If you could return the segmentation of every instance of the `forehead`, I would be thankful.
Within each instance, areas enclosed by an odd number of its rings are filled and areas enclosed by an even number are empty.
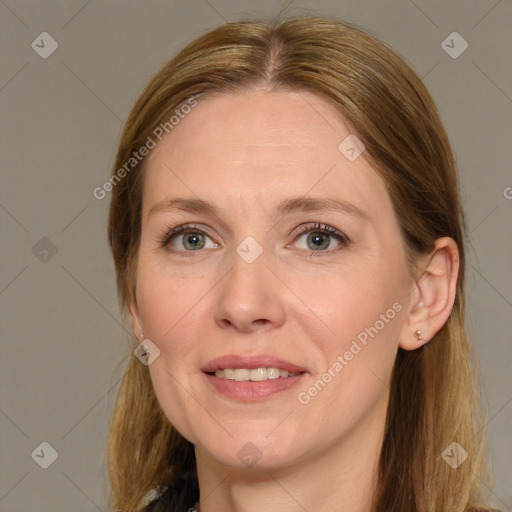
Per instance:
[[[237,204],[239,209],[265,206],[272,207],[274,202],[293,196],[314,195],[327,195],[362,205],[369,211],[390,206],[384,183],[363,154],[351,162],[339,148],[340,143],[353,134],[349,125],[327,101],[310,92],[262,92],[222,94],[198,98],[198,105],[167,134],[148,157],[146,165],[143,203],[145,212],[156,202],[173,197],[193,197],[206,198],[222,207]]]

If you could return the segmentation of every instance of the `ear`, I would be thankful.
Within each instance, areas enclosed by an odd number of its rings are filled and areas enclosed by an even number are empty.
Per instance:
[[[143,338],[143,333],[142,328],[139,321],[138,312],[137,306],[134,300],[131,300],[128,307],[130,318],[130,326],[136,337],[140,342]]]
[[[422,259],[413,287],[408,305],[408,316],[400,333],[399,346],[405,350],[414,350],[431,340],[447,321],[454,304],[456,293],[460,262],[457,244],[452,238],[444,237],[436,240],[434,248],[431,253]]]

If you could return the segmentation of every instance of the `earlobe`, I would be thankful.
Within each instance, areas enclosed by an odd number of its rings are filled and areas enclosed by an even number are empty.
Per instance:
[[[437,239],[434,248],[420,269],[418,276],[413,284],[413,289],[410,295],[410,305],[407,319],[403,326],[400,336],[399,347],[405,350],[414,350],[420,347],[432,339],[447,321],[452,310],[456,295],[459,267],[459,255],[457,246],[454,240],[448,237]]]

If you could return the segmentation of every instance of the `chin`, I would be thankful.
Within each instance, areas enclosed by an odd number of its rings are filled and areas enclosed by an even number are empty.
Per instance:
[[[205,439],[205,443],[199,442],[194,444],[209,458],[213,458],[220,464],[230,468],[254,470],[277,470],[292,466],[297,463],[303,454],[297,450],[301,445],[295,436],[289,436],[289,430],[280,435],[267,435],[272,429],[252,433],[244,427],[244,434],[231,437],[226,435],[216,440],[215,444],[211,444],[211,438]],[[272,428],[275,428],[275,422]]]

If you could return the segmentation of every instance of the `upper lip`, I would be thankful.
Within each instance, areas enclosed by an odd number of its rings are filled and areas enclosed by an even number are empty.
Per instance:
[[[242,369],[251,369],[265,367],[274,367],[279,369],[286,370],[291,373],[300,372],[305,372],[305,369],[291,362],[269,355],[225,355],[212,360],[204,366],[201,370],[206,373],[211,373],[217,370],[230,368],[231,369],[241,368]]]

